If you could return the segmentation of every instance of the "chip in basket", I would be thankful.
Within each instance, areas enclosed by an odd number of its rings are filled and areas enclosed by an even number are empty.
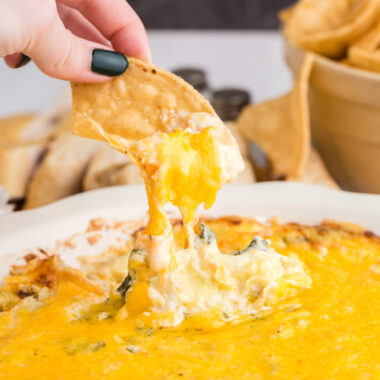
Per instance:
[[[271,164],[272,174],[274,178],[280,178],[292,180],[299,179],[303,172],[308,158],[310,142],[308,98],[308,82],[313,63],[313,57],[310,53],[306,58],[304,62],[298,78],[292,91],[285,95],[275,99],[255,105],[251,105],[246,107],[239,118],[237,124],[239,129],[245,137],[259,145],[266,154]]]
[[[300,0],[297,4],[290,8],[284,10],[280,15],[283,25],[285,35],[292,43],[305,49],[313,51],[331,58],[339,58],[343,56],[346,50],[351,43],[364,34],[371,28],[379,17],[380,7],[380,0]]]
[[[348,58],[347,63],[353,66],[372,71],[380,72],[380,23],[378,23],[371,31],[360,39],[349,48],[348,54]]]

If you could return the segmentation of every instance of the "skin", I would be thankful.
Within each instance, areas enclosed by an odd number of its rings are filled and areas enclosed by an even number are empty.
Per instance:
[[[92,51],[97,48],[117,51],[126,55],[150,61],[151,55],[148,41],[145,29],[139,17],[125,0],[0,0],[0,58],[4,58],[8,66],[12,68],[18,67],[22,60],[22,53],[30,57],[45,74],[60,79],[78,82],[103,82],[109,80],[109,77],[95,73],[91,71]]]

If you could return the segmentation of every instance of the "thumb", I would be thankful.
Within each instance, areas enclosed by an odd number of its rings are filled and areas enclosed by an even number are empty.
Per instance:
[[[122,54],[114,51],[110,51],[108,46],[106,46],[80,38],[72,34],[63,24],[57,13],[55,19],[49,24],[49,28],[41,28],[36,35],[23,52],[33,60],[40,70],[50,76],[60,79],[78,82],[103,82],[114,76],[122,74],[126,69],[128,65],[127,58]]]

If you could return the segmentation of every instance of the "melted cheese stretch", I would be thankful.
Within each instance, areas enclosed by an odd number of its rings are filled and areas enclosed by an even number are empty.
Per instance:
[[[149,239],[143,239],[148,251],[148,259],[153,269],[158,270],[163,270],[169,266],[171,258],[175,255],[170,223],[163,207],[169,202],[178,207],[182,215],[187,233],[187,243],[191,248],[194,244],[194,234],[193,229],[196,218],[196,210],[202,202],[209,209],[215,201],[216,194],[222,185],[233,180],[245,167],[237,145],[230,132],[223,124],[217,116],[205,113],[188,114],[184,113],[163,112],[162,120],[168,132],[157,132],[150,136],[136,141],[126,140],[122,136],[107,134],[100,127],[99,132],[110,145],[128,155],[139,168],[145,183],[149,207],[149,222],[144,233]]]
[[[380,374],[380,276],[379,272],[380,252],[380,239],[359,231],[352,231],[339,225],[326,224],[313,227],[294,225],[263,225],[251,220],[224,218],[206,222],[216,234],[219,246],[226,252],[232,253],[246,246],[253,235],[270,238],[274,249],[285,256],[295,256],[307,265],[314,285],[296,297],[279,303],[277,313],[258,318],[254,317],[241,324],[208,331],[190,319],[178,327],[171,329],[153,329],[136,326],[134,319],[118,320],[112,317],[113,305],[108,304],[101,310],[99,297],[70,282],[63,282],[53,294],[41,301],[30,297],[24,298],[19,306],[11,310],[0,313],[0,379],[13,380],[49,380],[53,377],[62,380],[103,379],[107,380],[124,379],[211,379],[274,379],[278,380],[299,379],[317,380],[324,379],[378,379]],[[174,234],[178,245],[183,245],[183,231],[175,227]]]
[[[167,134],[160,133],[152,138],[148,138],[132,146],[129,151],[136,159],[137,164],[141,168],[146,187],[149,204],[149,223],[146,230],[146,234],[161,235],[171,226],[163,209],[164,205],[170,202],[178,207],[186,224],[190,224],[195,220],[197,207],[203,202],[206,208],[210,208],[214,202],[217,192],[223,184],[223,170],[220,157],[219,144],[215,137],[214,127],[210,127],[196,133],[187,130],[174,132]]]
[[[167,116],[165,113],[163,117],[168,133],[157,132],[153,135],[137,141],[128,141],[121,136],[111,135],[99,130],[109,144],[129,156],[139,167],[145,183],[148,198],[150,218],[146,233],[150,235],[163,235],[171,226],[162,207],[169,202],[178,207],[186,225],[191,226],[195,219],[198,206],[203,203],[207,209],[214,203],[217,191],[227,182],[232,181],[245,167],[237,145],[229,131],[217,117],[209,114],[201,113],[189,115],[185,113]]]
[[[274,304],[281,300],[295,295],[299,290],[310,286],[310,281],[300,261],[284,258],[272,250],[261,251],[253,249],[241,256],[226,256],[220,252],[215,241],[211,244],[196,243],[193,227],[198,206],[203,202],[207,209],[214,203],[217,192],[223,184],[233,179],[244,166],[236,144],[225,126],[215,116],[204,114],[168,114],[166,121],[168,133],[159,132],[135,142],[126,141],[118,136],[106,136],[111,144],[129,155],[140,168],[146,187],[149,205],[149,222],[138,242],[139,254],[132,255],[133,261],[142,262],[139,270],[133,268],[128,272],[133,278],[133,284],[126,294],[126,306],[117,314],[120,319],[139,316],[141,323],[158,327],[172,327],[182,323],[185,317],[206,319],[210,317],[212,326],[217,319],[221,325],[232,320],[237,321],[250,315],[268,312]],[[175,246],[169,220],[163,208],[169,202],[178,207],[182,215],[187,235],[187,250],[182,250]]]

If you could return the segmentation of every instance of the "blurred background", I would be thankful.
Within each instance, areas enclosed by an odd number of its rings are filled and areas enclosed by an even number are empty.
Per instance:
[[[144,23],[148,28],[157,29],[250,29],[277,29],[279,25],[277,15],[277,11],[288,6],[294,1],[290,0],[181,0],[131,0],[130,3],[141,17]]]

